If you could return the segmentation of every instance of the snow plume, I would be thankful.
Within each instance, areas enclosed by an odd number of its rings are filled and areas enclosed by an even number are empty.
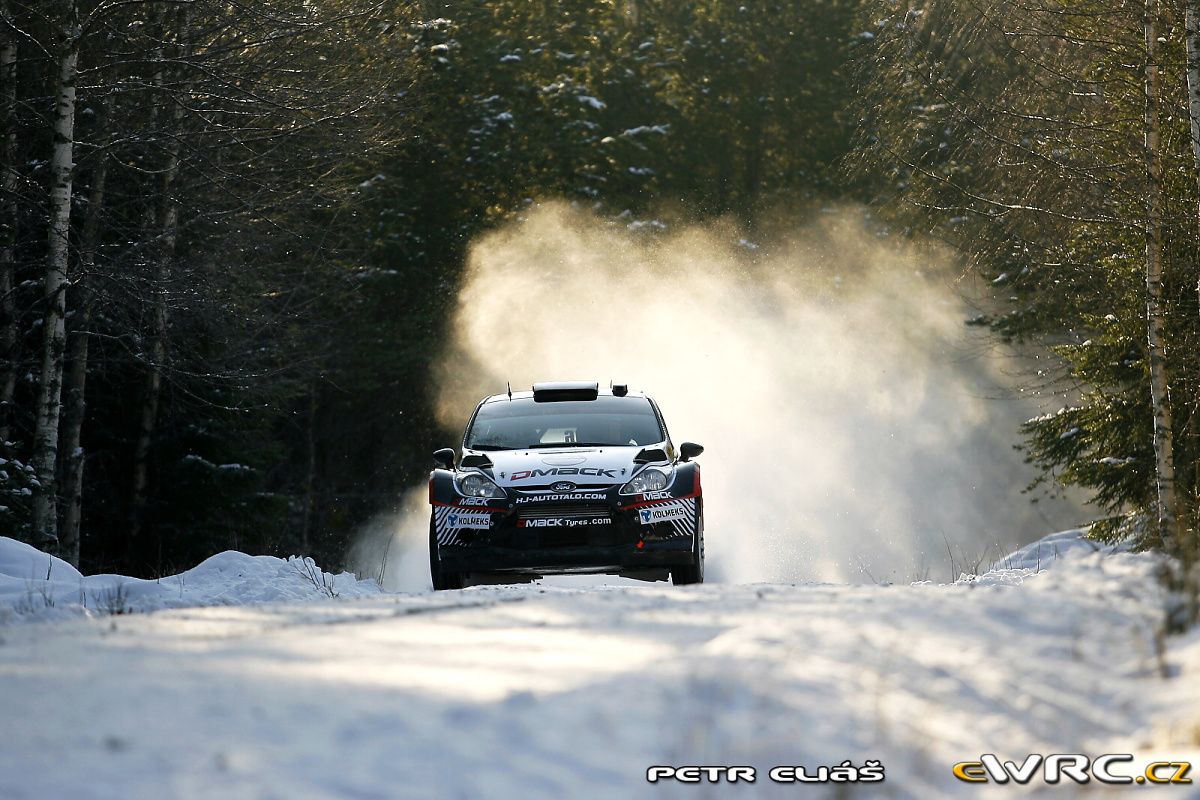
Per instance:
[[[1032,505],[1019,492],[1034,475],[1012,448],[1019,422],[1038,409],[997,399],[1006,381],[962,322],[968,311],[946,275],[944,254],[910,247],[868,232],[855,212],[831,214],[774,242],[752,242],[721,226],[673,231],[660,225],[601,220],[560,204],[543,205],[475,243],[461,294],[453,341],[442,363],[440,412],[447,427],[460,430],[480,397],[553,379],[615,380],[646,391],[659,401],[674,440],[702,443],[708,578],[726,581],[899,581],[952,578],[1056,529],[1079,523],[1071,506]]]
[[[422,486],[406,491],[398,512],[379,515],[357,531],[347,557],[347,567],[361,579],[376,579],[383,588],[393,591],[418,591],[432,588],[428,562],[429,507],[427,486]]]

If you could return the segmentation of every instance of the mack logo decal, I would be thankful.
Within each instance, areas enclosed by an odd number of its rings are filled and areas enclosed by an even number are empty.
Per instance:
[[[490,515],[477,513],[465,514],[451,513],[446,517],[448,527],[452,529],[475,528],[487,529],[491,526]]]
[[[670,498],[672,494],[666,490],[660,490],[658,491],[647,492],[640,495],[641,501],[649,501]]]
[[[515,482],[532,477],[542,477],[554,475],[578,475],[615,478],[615,469],[583,468],[569,467],[560,467],[556,468],[515,471],[510,479]]]
[[[612,520],[606,517],[604,518],[574,519],[566,518],[524,520],[519,522],[518,527],[572,527],[594,525],[602,525],[611,524]]]
[[[641,524],[650,524],[677,519],[686,519],[688,515],[687,510],[682,508],[650,508],[646,509],[641,509],[639,512]]]
[[[603,500],[607,498],[604,493],[575,493],[573,494],[553,494],[518,497],[515,502],[521,504],[532,502],[555,501],[586,500]]]
[[[464,506],[485,506],[489,503],[489,498],[475,497],[465,497],[459,499],[459,505]]]

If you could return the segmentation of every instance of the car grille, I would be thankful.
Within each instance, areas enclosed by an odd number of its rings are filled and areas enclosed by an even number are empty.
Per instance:
[[[543,505],[519,509],[517,513],[518,518],[530,520],[535,519],[572,518],[610,516],[610,507],[603,503],[574,503],[567,504]]]

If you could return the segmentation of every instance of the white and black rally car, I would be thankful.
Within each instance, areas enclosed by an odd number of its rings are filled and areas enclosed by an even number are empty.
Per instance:
[[[440,467],[430,473],[430,567],[435,590],[461,588],[465,581],[528,580],[548,574],[608,573],[647,580],[671,579],[677,585],[703,582],[703,510],[699,466],[692,461],[704,448],[690,442],[673,445],[659,409],[650,397],[619,384],[602,391],[596,382],[535,383],[532,392],[512,392],[486,397],[477,407],[466,428],[459,457],[448,447],[433,454]]]

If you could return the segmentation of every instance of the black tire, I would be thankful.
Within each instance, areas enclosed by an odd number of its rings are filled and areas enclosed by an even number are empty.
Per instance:
[[[673,585],[679,585],[700,584],[704,582],[704,558],[703,517],[702,510],[698,506],[696,529],[693,544],[693,554],[695,558],[695,564],[675,565],[670,568],[670,574]]]
[[[462,573],[442,571],[438,550],[434,519],[431,514],[430,522],[429,543],[429,551],[430,571],[433,587],[435,591],[445,590],[462,589],[464,584],[464,577]]]

